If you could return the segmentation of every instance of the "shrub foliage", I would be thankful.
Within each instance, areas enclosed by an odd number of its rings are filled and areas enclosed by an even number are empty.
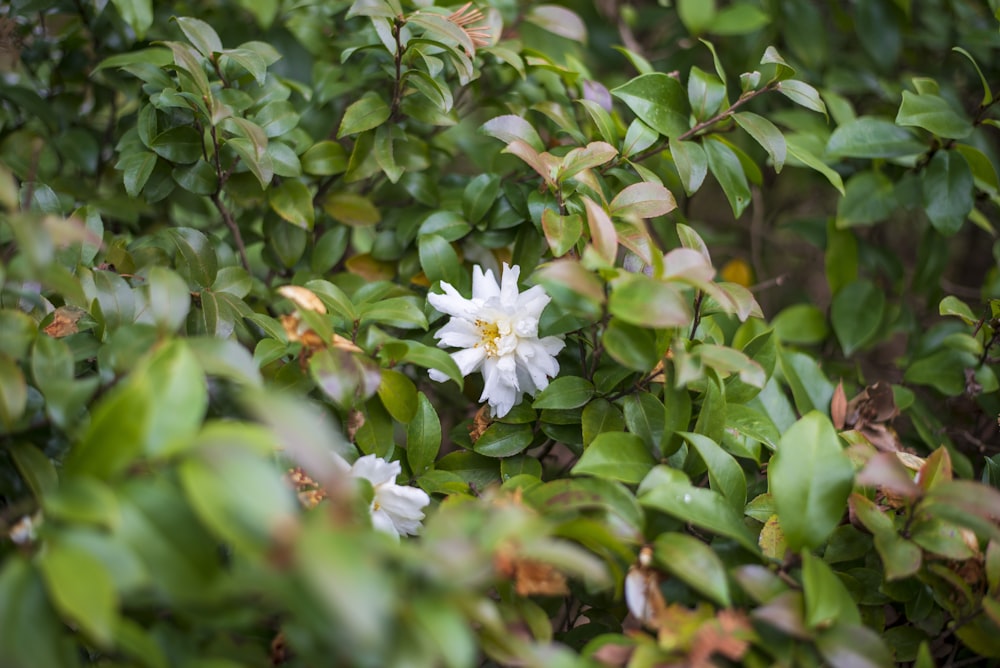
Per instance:
[[[354,666],[957,665],[1000,654],[999,246],[993,244],[999,197],[996,0],[772,1],[544,4],[499,0],[458,6],[396,0],[301,3],[268,0],[49,2],[13,0],[0,19],[0,657],[2,666]]]

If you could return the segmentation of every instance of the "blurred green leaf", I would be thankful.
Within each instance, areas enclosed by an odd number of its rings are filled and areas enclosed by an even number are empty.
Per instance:
[[[115,627],[118,620],[119,602],[113,581],[104,564],[87,552],[72,546],[55,542],[39,555],[38,565],[54,606],[69,621],[77,625],[99,646],[108,647],[112,645]]]

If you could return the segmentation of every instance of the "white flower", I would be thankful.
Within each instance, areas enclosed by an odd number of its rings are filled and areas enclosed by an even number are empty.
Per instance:
[[[352,476],[368,480],[375,491],[370,509],[374,528],[397,537],[401,535],[414,535],[419,531],[424,515],[423,510],[430,502],[429,496],[421,489],[405,485],[397,485],[395,481],[402,468],[398,461],[389,462],[372,454],[358,458],[349,468],[349,472]],[[343,468],[348,467],[346,461],[337,457]]]
[[[493,416],[502,417],[521,401],[523,392],[533,396],[548,385],[549,379],[558,373],[559,366],[555,356],[565,345],[561,338],[553,336],[538,338],[539,317],[550,299],[541,286],[535,286],[522,293],[518,292],[517,283],[520,271],[518,266],[510,267],[504,262],[501,283],[497,283],[491,269],[485,272],[477,265],[473,270],[472,299],[466,299],[450,284],[441,282],[445,294],[428,294],[428,300],[435,309],[453,317],[435,335],[441,347],[455,347],[463,349],[451,354],[464,377],[480,369],[486,382],[479,401],[488,401]],[[430,378],[442,382],[448,377],[438,370],[430,370]]]

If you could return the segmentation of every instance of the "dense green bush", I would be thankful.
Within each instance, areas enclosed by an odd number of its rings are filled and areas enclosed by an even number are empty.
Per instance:
[[[506,0],[448,7],[396,0],[302,3],[273,0],[50,2],[14,0],[0,22],[0,666],[352,666],[963,665],[1000,655],[1000,352],[1000,245],[994,244],[1000,199],[996,101],[999,3],[964,0],[829,2],[766,0],[535,4]]]

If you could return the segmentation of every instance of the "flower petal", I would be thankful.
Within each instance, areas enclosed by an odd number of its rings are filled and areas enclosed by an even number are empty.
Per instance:
[[[401,465],[398,461],[388,462],[384,459],[377,457],[373,454],[368,454],[356,460],[352,468],[352,475],[369,480],[374,487],[389,483],[393,483],[401,471]]]
[[[491,269],[484,272],[481,266],[477,265],[473,269],[473,277],[472,298],[480,303],[484,303],[493,298],[499,297],[500,293],[500,288]]]
[[[456,362],[463,376],[467,376],[480,368],[486,358],[486,353],[484,349],[480,347],[476,347],[457,351],[451,354],[452,359]]]
[[[520,272],[520,267],[516,265],[511,267],[506,263],[504,263],[499,295],[501,305],[506,309],[512,311],[517,308],[518,302],[518,289],[517,284]]]
[[[436,310],[447,315],[472,321],[479,307],[473,302],[465,298],[452,286],[445,282],[441,282],[440,285],[445,294],[429,293],[427,297],[428,301]]]

